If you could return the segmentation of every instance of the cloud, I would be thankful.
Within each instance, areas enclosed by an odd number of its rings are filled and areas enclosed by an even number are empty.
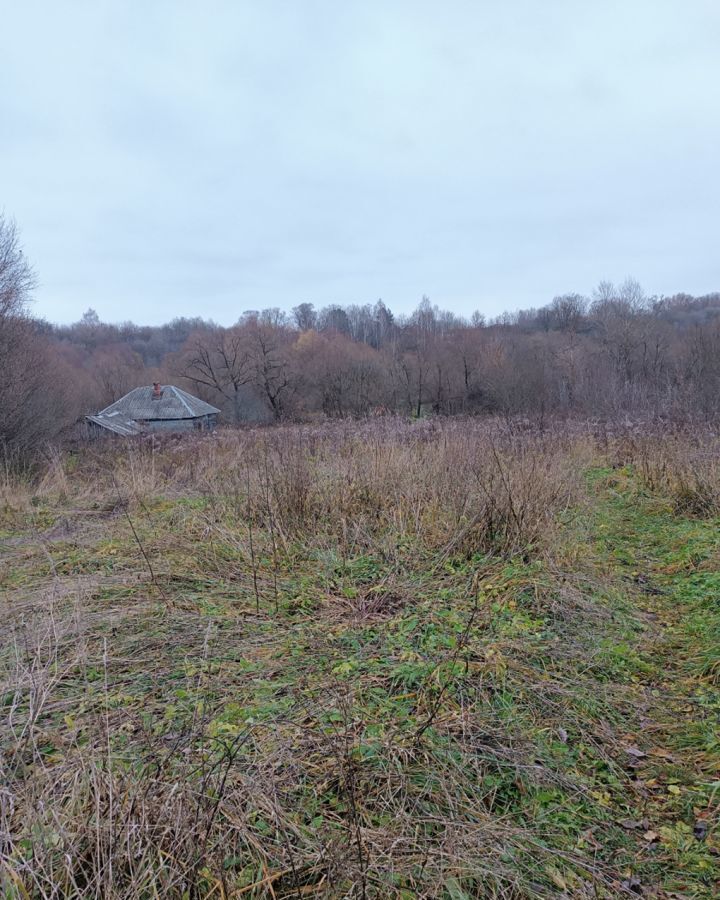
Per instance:
[[[269,2],[157,2],[144,7],[118,2],[27,2],[9,7],[0,41],[0,204],[17,219],[41,280],[35,310],[53,320],[74,320],[91,304],[105,318],[157,322],[183,313],[232,322],[241,308],[384,300],[400,312],[411,309],[422,294],[461,313],[539,305],[563,290],[589,291],[598,279],[634,273],[650,292],[717,290],[720,264],[709,242],[720,197],[715,158],[720,132],[717,108],[720,67],[715,45],[720,8],[702,0],[683,7],[669,0],[584,6],[561,0],[542,5],[518,0],[502,4],[405,2],[352,4]]]

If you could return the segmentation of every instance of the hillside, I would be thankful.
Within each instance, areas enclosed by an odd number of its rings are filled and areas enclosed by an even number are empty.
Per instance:
[[[717,435],[611,433],[582,425],[539,431],[525,425],[458,419],[407,422],[389,417],[369,422],[220,432],[214,435],[110,444],[53,457],[33,481],[7,476],[0,487],[0,767],[0,893],[9,898],[44,897],[446,897],[715,897],[720,873],[720,735],[720,476]]]

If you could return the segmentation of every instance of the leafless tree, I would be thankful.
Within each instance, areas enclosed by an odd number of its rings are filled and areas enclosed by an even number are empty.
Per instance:
[[[296,326],[300,331],[308,331],[315,328],[317,320],[317,316],[313,304],[305,301],[292,309],[293,318]]]
[[[258,322],[248,324],[247,335],[250,370],[250,380],[269,409],[275,421],[280,421],[289,415],[292,403],[299,387],[299,375],[293,368],[293,355],[291,345],[291,335],[286,328]]]
[[[0,449],[14,453],[28,453],[66,424],[61,380],[55,375],[54,368],[58,360],[52,348],[27,313],[31,292],[36,282],[35,275],[20,246],[18,231],[13,221],[0,215],[0,360],[3,366],[0,381]]]
[[[0,213],[0,323],[24,314],[36,281],[35,275],[20,246],[18,230],[14,221]]]
[[[197,386],[204,386],[217,392],[231,403],[235,423],[242,421],[242,401],[243,389],[252,381],[254,370],[253,359],[249,353],[248,326],[236,326],[229,330],[218,328],[212,331],[200,333],[190,338],[185,349],[180,355],[180,363],[177,372]]]
[[[89,365],[89,371],[102,393],[100,401],[103,405],[107,405],[119,399],[132,389],[146,383],[149,379],[142,358],[126,344],[116,344],[100,348],[93,353]]]
[[[551,306],[555,327],[561,331],[577,331],[581,324],[586,312],[587,302],[581,294],[571,293],[555,297]]]

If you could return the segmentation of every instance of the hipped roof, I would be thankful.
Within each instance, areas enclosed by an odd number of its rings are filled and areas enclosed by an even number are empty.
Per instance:
[[[151,385],[136,388],[97,414],[87,417],[88,420],[117,433],[127,435],[140,433],[142,421],[191,419],[219,413],[219,409],[173,385],[162,385],[161,390],[161,397],[153,399],[155,391]]]

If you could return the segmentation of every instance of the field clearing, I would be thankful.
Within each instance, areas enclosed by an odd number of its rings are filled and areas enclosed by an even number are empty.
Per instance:
[[[720,872],[720,531],[719,441],[713,433],[608,432],[587,426],[535,430],[526,423],[382,419],[371,422],[222,432],[201,437],[100,446],[54,457],[33,483],[7,478],[0,490],[0,766],[0,887],[9,898],[40,897],[448,897],[716,897]]]

